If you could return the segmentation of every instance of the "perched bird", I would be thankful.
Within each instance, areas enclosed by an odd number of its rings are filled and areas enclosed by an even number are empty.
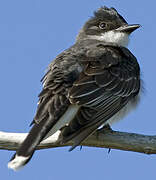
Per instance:
[[[37,111],[32,124],[33,126],[28,135],[15,154],[9,163],[8,167],[16,170],[23,166],[31,159],[36,147],[42,140],[58,131],[60,132],[59,140],[61,144],[72,140],[73,146],[69,149],[71,151],[90,135],[103,125],[103,126],[110,125],[113,121],[121,118],[131,109],[135,108],[139,101],[140,83],[140,70],[139,65],[135,57],[126,47],[128,45],[129,35],[141,25],[136,24],[129,25],[123,17],[113,8],[108,8],[104,6],[97,10],[94,14],[84,25],[77,37],[75,44],[56,57],[49,66],[48,70],[42,80],[43,85],[43,89],[39,95],[39,101]]]

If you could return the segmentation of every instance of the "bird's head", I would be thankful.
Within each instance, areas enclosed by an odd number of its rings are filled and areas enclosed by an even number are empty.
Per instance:
[[[123,17],[113,8],[108,8],[104,6],[105,7],[102,7],[95,12],[94,13],[94,17],[93,17],[88,20],[80,31],[79,35],[77,37],[77,41],[85,39],[93,39],[108,43],[114,43],[120,46],[126,46],[128,45],[129,35],[135,30],[141,26],[139,24],[135,24],[129,25]]]

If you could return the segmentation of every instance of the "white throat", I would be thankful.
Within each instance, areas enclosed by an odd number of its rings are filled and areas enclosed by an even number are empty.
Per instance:
[[[90,35],[88,36],[90,40],[91,39],[95,39],[103,42],[110,43],[114,43],[120,46],[126,47],[128,45],[129,39],[129,35],[127,33],[114,31],[107,31],[109,32],[102,33],[100,36],[96,35]]]

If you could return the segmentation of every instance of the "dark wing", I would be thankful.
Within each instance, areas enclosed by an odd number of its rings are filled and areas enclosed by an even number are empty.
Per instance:
[[[20,147],[16,154],[19,156],[29,157],[28,161],[31,157],[34,152],[35,148],[43,139],[66,111],[70,104],[70,103],[67,97],[68,89],[68,88],[72,86],[73,82],[71,82],[76,80],[74,79],[73,78],[73,74],[68,73],[66,76],[63,71],[61,66],[57,63],[52,66],[42,80],[43,84],[43,89],[41,93],[39,95],[39,102],[36,115],[35,116],[33,122],[32,121],[33,126],[28,135]]]
[[[97,54],[99,54],[98,51],[100,51],[100,56],[91,57],[87,57],[84,71],[80,74],[79,79],[74,82],[74,84],[69,93],[69,99],[72,104],[77,104],[82,106],[77,116],[70,122],[68,126],[63,129],[62,134],[62,143],[73,139],[74,143],[70,150],[74,149],[78,145],[87,137],[92,133],[100,126],[110,118],[116,113],[122,109],[126,104],[138,94],[140,87],[140,73],[139,66],[135,58],[128,50],[124,48],[107,47],[97,48]]]
[[[61,113],[57,112],[60,111],[62,112],[62,110],[67,108],[69,104],[69,100],[66,97],[67,93],[67,85],[65,82],[65,77],[63,72],[62,69],[56,66],[53,70],[49,70],[45,76],[42,80],[43,85],[43,89],[39,95],[39,100],[37,112],[33,122],[38,124],[47,116],[51,116],[51,117],[55,116],[54,120],[55,119],[59,119],[55,117]],[[69,86],[71,86],[70,84]]]

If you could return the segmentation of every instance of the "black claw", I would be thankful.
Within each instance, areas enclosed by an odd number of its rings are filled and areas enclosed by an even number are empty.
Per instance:
[[[111,151],[111,148],[108,149],[108,155]]]

